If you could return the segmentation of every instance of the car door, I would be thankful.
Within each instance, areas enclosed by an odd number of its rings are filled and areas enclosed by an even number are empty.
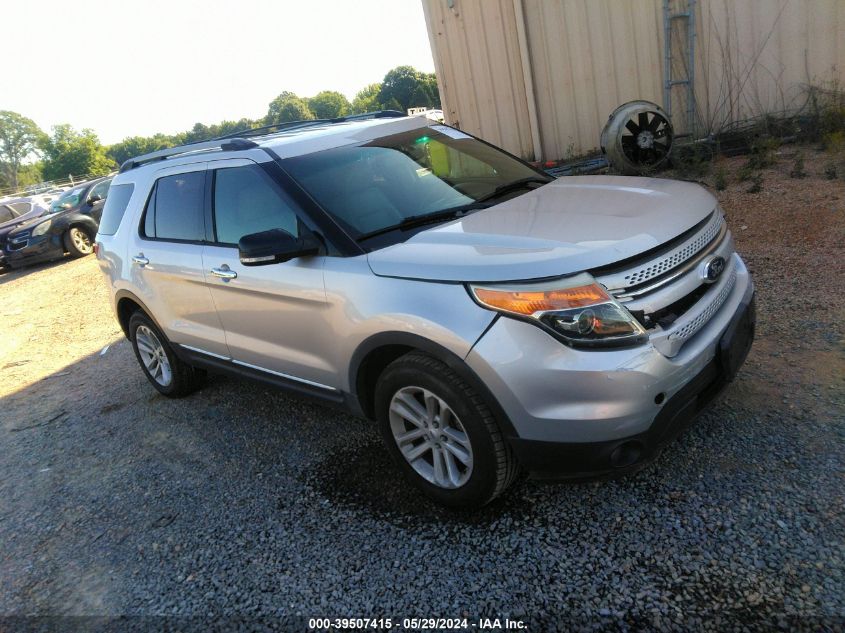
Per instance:
[[[330,363],[331,331],[326,322],[327,305],[323,276],[324,256],[298,258],[282,263],[259,266],[245,266],[240,263],[237,242],[245,235],[281,227],[296,236],[304,229],[303,216],[295,203],[262,167],[246,158],[209,162],[209,174],[212,178],[211,204],[208,211],[213,231],[203,253],[205,271],[217,311],[225,332],[228,348],[234,363],[274,374],[318,388],[335,388],[338,384],[336,368]]]
[[[111,183],[111,179],[95,184],[88,194],[86,201],[83,206],[82,211],[93,218],[98,223],[99,223]]]
[[[206,177],[206,162],[160,170],[155,173],[152,187],[137,229],[133,234],[129,250],[132,286],[170,341],[193,350],[225,358],[229,357],[223,330],[215,309],[204,271],[202,252],[206,234],[205,215]]]

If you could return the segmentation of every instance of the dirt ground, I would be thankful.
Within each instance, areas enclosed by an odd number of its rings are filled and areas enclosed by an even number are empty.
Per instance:
[[[761,193],[735,178],[745,157],[724,160],[729,187],[716,194],[757,286],[758,338],[735,383],[697,426],[647,471],[619,482],[548,488],[522,481],[500,503],[469,519],[457,519],[426,503],[401,482],[369,424],[239,379],[212,376],[203,390],[178,402],[159,396],[146,381],[110,310],[106,288],[94,256],[0,274],[0,544],[0,614],[171,614],[244,613],[354,616],[392,600],[397,614],[451,615],[434,607],[460,604],[474,614],[519,613],[552,619],[562,603],[574,618],[617,617],[622,631],[661,617],[700,617],[704,623],[730,613],[751,622],[762,613],[845,618],[843,562],[845,370],[845,180],[825,178],[825,155],[802,147],[807,178],[790,178],[795,148],[786,147],[774,167],[764,170]]]

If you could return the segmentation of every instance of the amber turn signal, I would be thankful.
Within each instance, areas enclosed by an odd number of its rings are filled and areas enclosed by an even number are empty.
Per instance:
[[[594,283],[570,288],[541,291],[514,291],[474,287],[473,291],[478,301],[493,309],[528,316],[532,315],[538,312],[557,311],[583,307],[612,300],[607,292],[598,284]]]

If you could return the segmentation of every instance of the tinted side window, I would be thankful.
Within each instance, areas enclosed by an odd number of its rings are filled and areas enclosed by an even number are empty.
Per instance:
[[[0,222],[5,222],[14,219],[16,216],[10,207],[6,205],[0,205]]]
[[[215,229],[217,242],[236,245],[242,236],[276,228],[280,228],[298,237],[298,219],[293,207],[278,189],[266,173],[258,165],[218,169],[215,173],[214,200]]]
[[[99,233],[103,235],[111,235],[115,234],[125,213],[134,188],[134,184],[130,184],[116,185],[110,188],[111,195],[107,198],[103,211],[99,227]]]
[[[203,212],[204,199],[205,171],[197,171],[158,178],[145,213],[144,234],[149,238],[195,241],[205,240]]]
[[[22,215],[30,212],[32,208],[32,204],[28,202],[23,202],[21,203],[13,203],[8,206],[18,215]]]
[[[95,195],[99,195],[101,199],[106,200],[109,192],[111,181],[112,180],[108,180],[103,182],[99,183],[93,187],[88,197],[91,198],[95,196]]]

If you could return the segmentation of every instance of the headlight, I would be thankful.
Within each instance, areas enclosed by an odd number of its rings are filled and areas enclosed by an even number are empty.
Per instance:
[[[51,225],[51,219],[41,223],[36,226],[32,231],[31,235],[34,237],[42,235],[46,233],[49,229]]]
[[[638,344],[647,341],[647,333],[637,320],[586,272],[567,279],[543,283],[493,286],[471,285],[470,289],[475,299],[484,307],[531,321],[554,334],[560,340],[575,347],[607,347]]]

